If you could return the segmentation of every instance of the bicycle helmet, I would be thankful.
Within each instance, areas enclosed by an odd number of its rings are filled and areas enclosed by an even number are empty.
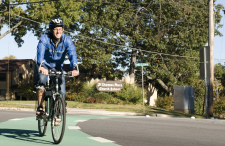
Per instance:
[[[50,21],[49,25],[49,29],[54,29],[56,27],[60,27],[64,28],[64,24],[62,20],[60,19],[54,19]]]

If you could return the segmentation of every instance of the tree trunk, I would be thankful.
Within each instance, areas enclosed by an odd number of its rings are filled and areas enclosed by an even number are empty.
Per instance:
[[[160,79],[156,79],[156,80],[161,86],[161,87],[171,95],[172,93],[170,88]],[[150,76],[147,76],[148,79],[153,80]],[[155,80],[155,79],[154,78],[154,80]]]

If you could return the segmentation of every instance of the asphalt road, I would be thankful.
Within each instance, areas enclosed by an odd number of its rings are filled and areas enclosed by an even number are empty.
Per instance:
[[[216,120],[194,119],[189,119],[167,118],[117,118],[112,119],[94,119],[83,122],[77,124],[83,132],[95,137],[103,137],[110,140],[114,141],[118,144],[124,146],[225,146],[225,120]]]
[[[73,145],[76,143],[77,146],[101,146],[99,145],[108,146],[116,145],[129,146],[199,146],[225,146],[225,141],[224,137],[225,131],[225,120],[207,120],[203,119],[171,118],[157,118],[149,117],[151,118],[132,116],[105,116],[83,115],[67,115],[67,127],[65,135],[61,144],[58,145]],[[38,137],[37,126],[37,122],[35,119],[35,112],[6,111],[0,111],[0,136],[1,142],[5,145],[52,145],[52,140],[51,136],[50,123],[48,126],[46,137]],[[91,138],[100,137],[109,140],[114,141],[114,143],[103,143],[90,139]],[[69,126],[79,126],[80,130],[74,130],[69,128]],[[14,119],[16,118],[23,118],[17,121],[9,119]]]
[[[12,111],[0,110],[0,118],[1,116],[0,121],[0,123],[6,121],[11,120],[9,119],[22,118],[29,117],[33,117],[35,116],[35,112],[31,112],[19,111]]]

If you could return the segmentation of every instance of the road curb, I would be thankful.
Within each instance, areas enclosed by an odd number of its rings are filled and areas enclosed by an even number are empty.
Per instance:
[[[103,109],[87,109],[71,108],[67,108],[67,114],[74,114],[91,115],[107,115],[114,116],[112,115],[117,116],[145,116],[149,115],[151,117],[169,118],[177,118],[181,116],[178,116],[173,115],[159,114],[151,114],[141,113],[125,112],[108,111],[107,111]],[[4,107],[0,107],[0,110],[3,110],[18,111],[35,112],[36,111],[35,109],[25,108],[20,108]]]
[[[0,107],[0,110],[7,110],[20,111],[24,111],[35,112],[35,109],[23,108],[16,108],[4,107]]]

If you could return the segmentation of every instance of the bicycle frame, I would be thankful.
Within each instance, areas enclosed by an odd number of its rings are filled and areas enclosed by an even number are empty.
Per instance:
[[[58,79],[60,75],[64,75],[63,72],[58,71],[54,71],[50,70],[48,75],[47,76],[47,84],[45,88],[46,90],[45,92],[48,94],[45,94],[45,101],[47,101],[47,108],[48,108],[44,115],[37,116],[37,121],[39,117],[43,118],[47,118],[48,122],[51,118],[52,114],[52,110],[54,110],[52,106],[53,104],[54,106],[54,102],[57,95],[60,95],[59,91],[58,93],[59,88],[58,85],[59,87]],[[52,92],[54,89],[52,90],[50,86],[49,79],[50,79],[49,77],[51,76],[56,76],[55,92],[56,93],[52,93]],[[41,66],[45,61],[45,60],[40,63],[39,69],[39,71]],[[79,71],[78,64],[74,63],[76,65],[77,69],[78,73]],[[51,102],[50,97],[53,97]],[[50,106],[50,101],[51,103],[51,104]],[[47,93],[48,92],[50,93]]]

